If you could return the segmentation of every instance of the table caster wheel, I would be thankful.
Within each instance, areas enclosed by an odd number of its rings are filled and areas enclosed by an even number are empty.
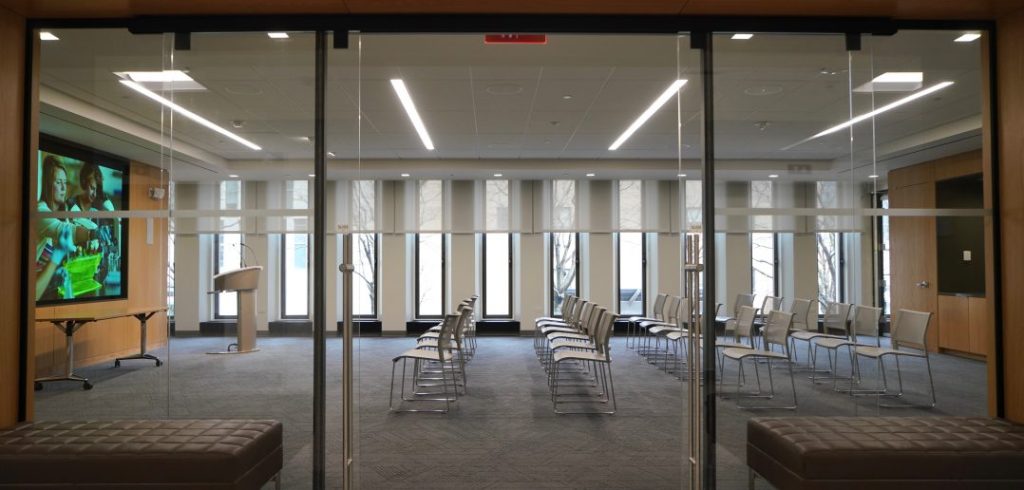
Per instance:
[[[156,360],[156,366],[158,367],[163,365],[161,364],[163,364],[161,360]]]
[[[115,360],[114,367],[120,367],[120,360]]]
[[[87,382],[83,382],[83,390],[91,390],[93,387],[94,386],[90,383],[86,381]]]
[[[43,390],[43,383],[39,382],[35,382],[34,385],[34,389],[35,391],[39,391]]]

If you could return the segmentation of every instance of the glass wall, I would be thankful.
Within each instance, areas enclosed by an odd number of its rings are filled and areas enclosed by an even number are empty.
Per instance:
[[[746,487],[744,425],[754,416],[900,416],[936,414],[981,415],[987,414],[985,347],[973,342],[989,324],[962,315],[989,311],[990,294],[985,293],[991,263],[981,256],[992,239],[985,207],[988,160],[984,156],[980,43],[954,41],[963,33],[944,31],[901,31],[891,36],[862,36],[859,47],[840,35],[724,34],[715,35],[715,171],[717,250],[717,300],[722,306],[719,343],[734,345],[718,348],[719,366],[717,480],[719,488]],[[777,306],[762,300],[773,294],[783,299]],[[754,317],[741,316],[746,304],[755,309]]]
[[[890,36],[862,36],[859,47],[842,35],[720,33],[713,35],[714,177],[703,175],[704,98],[699,53],[686,35],[547,35],[529,42],[514,36],[333,33],[349,42],[328,43],[323,174],[315,172],[314,34],[305,32],[192,33],[190,49],[174,49],[174,35],[143,36],[116,29],[65,29],[42,44],[40,55],[40,145],[36,170],[36,318],[37,418],[273,418],[285,423],[284,487],[306,488],[312,482],[314,320],[327,325],[327,486],[349,477],[362,489],[428,485],[679,487],[696,478],[703,392],[716,390],[718,487],[746,486],[744,426],[752,416],[986,415],[986,359],[994,305],[990,162],[985,151],[980,42],[958,41],[959,31],[902,31]],[[142,308],[152,313],[148,325],[130,314],[80,329],[69,354],[57,321],[74,313],[100,315]],[[564,324],[542,323],[571,313],[569,298],[589,303],[599,314]],[[452,462],[438,447],[473,448],[464,463],[438,479],[435,469]],[[312,226],[317,182],[324,182],[325,237],[317,237]],[[323,243],[325,281],[319,289],[313,282],[316,244]],[[900,324],[924,321],[926,334],[911,339]],[[713,191],[714,224],[705,223],[703,196]],[[715,332],[702,332],[704,305],[715,312]],[[356,335],[342,338],[349,300]],[[714,384],[699,381],[707,364],[716,365]],[[558,414],[563,412],[616,412],[607,418]],[[572,355],[582,348],[596,355],[596,365]],[[442,331],[453,333],[453,348],[440,349]],[[700,356],[714,337],[714,363]],[[323,319],[313,311],[317,297],[325,300]],[[715,277],[714,291],[704,291],[704,275]],[[399,413],[423,408],[448,414]],[[643,326],[631,316],[661,320]]]

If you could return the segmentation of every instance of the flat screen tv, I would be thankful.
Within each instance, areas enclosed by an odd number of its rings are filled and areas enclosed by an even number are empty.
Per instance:
[[[76,302],[126,298],[127,293],[127,269],[128,233],[127,220],[119,217],[89,216],[88,212],[128,210],[129,162],[125,159],[46,135],[41,135],[38,156],[37,217],[34,224],[37,236],[35,297],[38,305],[55,305]]]

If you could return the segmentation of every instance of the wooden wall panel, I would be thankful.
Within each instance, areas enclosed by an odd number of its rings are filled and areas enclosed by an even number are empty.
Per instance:
[[[998,173],[1001,243],[1002,290],[1005,296],[1001,307],[1003,331],[1002,345],[1004,381],[1004,406],[1006,418],[1018,422],[1024,422],[1024,302],[1019,299],[1020,291],[1024,290],[1024,254],[1020,252],[1024,237],[1024,134],[1024,10],[999,20],[997,27],[997,63],[999,113],[999,146]]]
[[[944,349],[950,349],[962,352],[967,352],[971,351],[970,326],[969,298],[965,296],[945,295],[938,295],[938,313],[937,317],[939,340],[939,346]]]
[[[21,298],[22,277],[20,255],[14,252],[22,241],[22,155],[24,86],[25,20],[5,9],[0,8],[0,97],[0,173],[4,176],[0,181],[0,237],[4,237],[4,253],[0,253],[0,428],[12,426],[17,421],[18,411],[19,361]]]
[[[987,298],[969,297],[969,308],[970,352],[987,356],[990,351],[988,343],[990,338],[989,305],[990,301]]]
[[[937,312],[937,278],[936,221],[934,217],[891,217],[890,221],[891,289],[892,311],[907,309],[922,311]],[[889,188],[890,208],[933,208],[935,200],[934,191],[934,183],[922,183],[899,188]],[[935,321],[929,331],[927,342],[930,350],[938,350],[939,340]],[[929,285],[923,288],[916,285],[923,280]]]
[[[166,306],[167,227],[164,219],[152,219],[152,243],[147,243],[147,219],[131,219],[129,223],[128,280],[128,299],[59,306],[38,307],[36,315],[99,314],[140,307]],[[75,366],[81,366],[110,361],[115,358],[137,352],[139,343],[139,328],[137,319],[129,317],[102,321],[84,326],[75,336]],[[36,376],[58,373],[64,369],[65,360],[64,351],[66,343],[63,334],[50,324],[40,323],[34,325]],[[132,161],[130,175],[130,210],[155,210],[165,207],[165,200],[156,201],[148,198],[148,188],[165,186],[160,169]],[[160,313],[148,322],[147,346],[154,348],[165,344],[167,340],[167,326],[166,315]]]

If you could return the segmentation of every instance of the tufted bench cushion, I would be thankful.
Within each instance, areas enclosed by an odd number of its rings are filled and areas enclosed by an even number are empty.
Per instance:
[[[78,488],[240,489],[257,489],[279,473],[283,464],[281,422],[270,420],[112,420],[108,421],[71,421],[37,422],[0,433],[0,488],[66,488],[72,484]]]
[[[747,422],[747,465],[780,489],[895,488],[967,488],[975,484],[990,488],[1024,488],[1024,427],[996,419],[964,417],[787,417],[783,418],[754,418]]]

